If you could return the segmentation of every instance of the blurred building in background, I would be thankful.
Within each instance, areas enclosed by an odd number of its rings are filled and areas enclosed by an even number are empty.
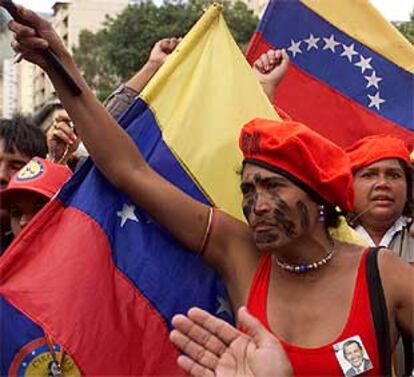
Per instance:
[[[3,59],[2,76],[2,113],[2,117],[11,118],[17,111],[17,105],[18,101],[17,90],[18,73],[17,66],[13,63],[13,59]]]
[[[115,16],[123,10],[128,4],[128,0],[73,0],[69,1],[58,1],[52,6],[53,14],[50,19],[54,28],[62,39],[66,47],[71,51],[77,46],[80,32],[85,29],[94,32],[98,31],[103,25],[107,15]],[[35,66],[33,78],[33,88],[32,92],[33,102],[32,106],[33,111],[36,115],[36,121],[44,129],[48,128],[53,117],[51,113],[56,112],[58,107],[55,92],[49,80],[44,72],[39,68]]]

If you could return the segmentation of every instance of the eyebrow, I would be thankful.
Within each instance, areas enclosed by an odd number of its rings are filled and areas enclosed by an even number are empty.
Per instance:
[[[285,184],[289,182],[289,180],[281,176],[269,176],[261,177],[257,179],[255,174],[252,174],[247,176],[240,186],[242,187],[243,184],[248,184],[259,183],[264,184],[262,183],[277,182],[283,184]]]

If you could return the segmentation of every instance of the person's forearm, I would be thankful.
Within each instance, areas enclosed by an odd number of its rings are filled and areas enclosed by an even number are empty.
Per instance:
[[[147,165],[141,155],[128,135],[124,132],[96,98],[81,75],[72,58],[68,54],[64,59],[64,63],[68,70],[81,88],[83,93],[79,96],[73,96],[60,76],[52,69],[47,72],[65,108],[75,125],[77,131],[98,168],[110,179],[113,184],[122,189],[124,185],[123,178],[125,174],[121,172],[130,171],[133,165],[134,168]],[[99,143],[95,142],[99,139]],[[118,168],[122,165],[122,169]]]
[[[273,99],[276,88],[276,86],[274,85],[270,85],[265,83],[261,83],[262,88],[268,98],[271,103],[273,103]]]
[[[109,113],[117,120],[121,114],[125,112],[134,101],[160,67],[159,63],[148,61],[141,70],[134,75],[128,82],[117,89],[104,101],[104,105]]]
[[[148,61],[126,84],[126,86],[132,89],[138,93],[140,93],[144,88],[160,67],[160,63]]]

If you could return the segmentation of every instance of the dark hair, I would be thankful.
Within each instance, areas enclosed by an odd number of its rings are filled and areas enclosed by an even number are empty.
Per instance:
[[[414,172],[412,166],[408,165],[406,162],[399,160],[398,161],[403,169],[405,174],[407,189],[407,197],[405,206],[402,213],[405,216],[410,217],[414,217],[414,208],[413,187],[413,176]]]
[[[47,154],[47,150],[46,137],[42,131],[32,123],[31,118],[18,115],[11,119],[0,118],[0,137],[4,142],[4,148],[7,153],[11,153],[18,152],[25,155],[30,158],[37,156],[44,158]]]
[[[346,359],[345,348],[353,344],[356,344],[361,351],[363,351],[363,349],[360,343],[357,341],[353,339],[352,339],[345,342],[342,347],[343,354],[345,359]]]
[[[326,226],[326,227],[330,227],[334,228],[338,227],[339,223],[339,219],[342,214],[341,212],[337,210],[336,206],[327,203],[322,205],[324,205],[324,219]]]

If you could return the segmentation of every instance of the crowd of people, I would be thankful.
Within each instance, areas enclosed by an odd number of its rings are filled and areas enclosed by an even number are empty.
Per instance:
[[[146,65],[110,96],[103,107],[86,84],[72,58],[48,23],[29,10],[19,7],[19,13],[32,27],[12,21],[9,26],[14,35],[13,48],[48,74],[67,113],[56,120],[46,136],[22,118],[11,121],[0,120],[0,171],[2,214],[1,245],[4,253],[12,240],[72,174],[65,164],[82,141],[95,164],[113,185],[125,192],[154,219],[191,250],[202,255],[206,263],[218,271],[226,285],[233,310],[239,314],[237,328],[198,308],[174,317],[170,339],[185,355],[179,357],[178,364],[193,376],[227,375],[278,376],[301,375],[392,375],[392,353],[401,338],[405,351],[396,352],[394,374],[411,374],[414,330],[414,256],[413,174],[409,148],[404,141],[390,135],[370,135],[345,150],[283,113],[282,120],[253,119],[241,128],[239,144],[243,156],[240,187],[243,196],[242,207],[246,222],[239,221],[219,209],[205,205],[191,198],[160,176],[148,165],[131,139],[117,124],[115,119],[125,111],[178,44],[178,38],[160,40],[154,47]],[[289,59],[285,52],[270,50],[262,55],[252,67],[269,99],[287,71]],[[82,88],[82,96],[73,96],[41,52],[46,47],[51,48]],[[330,235],[329,229],[338,227],[344,213],[349,224],[367,245],[361,246],[338,240]],[[111,153],[117,156],[116,161],[109,155],[106,140],[111,140]],[[401,369],[403,358],[408,369]]]

